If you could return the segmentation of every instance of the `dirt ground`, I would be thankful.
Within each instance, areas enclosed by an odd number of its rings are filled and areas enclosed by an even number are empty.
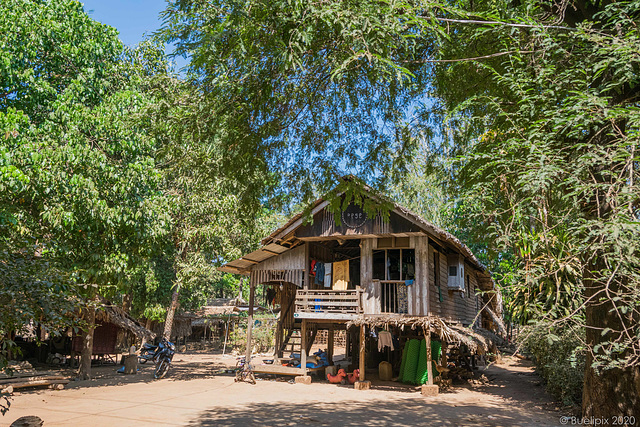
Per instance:
[[[277,380],[264,376],[255,384],[235,383],[232,375],[223,373],[225,367],[235,365],[235,357],[194,353],[177,355],[167,377],[161,380],[152,380],[153,365],[143,365],[138,375],[125,376],[114,372],[119,366],[95,367],[96,379],[89,381],[73,381],[62,391],[43,389],[17,393],[13,397],[9,412],[0,418],[0,425],[7,426],[23,415],[37,415],[45,421],[45,426],[244,426],[251,425],[284,426],[296,425],[323,426],[365,425],[372,426],[399,425],[461,426],[557,426],[562,415],[554,401],[545,393],[539,377],[535,375],[530,362],[510,357],[481,371],[490,381],[486,384],[462,384],[434,397],[424,398],[417,387],[377,381],[373,375],[372,390],[358,391],[349,386],[335,385],[315,377],[311,385],[291,384],[285,376]]]

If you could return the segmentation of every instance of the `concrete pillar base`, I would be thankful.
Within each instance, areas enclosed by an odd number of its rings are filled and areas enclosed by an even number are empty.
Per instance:
[[[369,390],[371,386],[371,382],[369,381],[356,381],[354,384],[354,389],[357,390]]]
[[[296,384],[307,384],[307,385],[311,384],[311,376],[307,376],[296,376],[294,381],[295,381]]]
[[[426,384],[421,386],[421,394],[424,396],[429,396],[427,397],[436,396],[439,394],[439,387],[436,385],[428,385]]]

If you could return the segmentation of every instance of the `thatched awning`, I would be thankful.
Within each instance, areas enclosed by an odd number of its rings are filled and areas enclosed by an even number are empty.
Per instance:
[[[113,304],[101,297],[102,303],[96,311],[96,322],[108,322],[114,324],[135,335],[136,337],[150,341],[155,338],[156,334],[142,326],[132,317],[121,308]]]
[[[406,327],[413,329],[420,328],[424,330],[428,328],[432,332],[439,336],[441,340],[451,344],[462,344],[467,346],[470,350],[478,352],[480,354],[488,353],[493,348],[501,342],[501,339],[490,331],[480,328],[470,328],[455,324],[450,324],[438,316],[423,316],[419,317],[413,316],[383,315],[381,316],[360,316],[354,320],[347,323],[347,327],[364,325],[372,327],[383,327],[394,326],[403,329]]]

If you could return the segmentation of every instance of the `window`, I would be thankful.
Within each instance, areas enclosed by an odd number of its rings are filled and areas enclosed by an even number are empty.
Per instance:
[[[386,279],[385,272],[386,250],[374,250],[373,253],[373,276],[372,274],[373,279],[384,280]]]
[[[387,250],[387,280],[401,280],[401,250],[397,249]]]
[[[402,249],[402,276],[404,280],[411,280],[415,279],[415,251],[408,249]]]
[[[373,251],[373,279],[384,281],[402,281],[415,279],[415,249],[380,249]]]
[[[449,276],[453,276],[453,277],[457,276],[457,266],[449,266]]]

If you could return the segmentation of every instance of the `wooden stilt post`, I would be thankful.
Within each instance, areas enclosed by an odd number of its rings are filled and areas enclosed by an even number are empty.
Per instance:
[[[365,380],[365,335],[366,337],[365,331],[366,327],[363,323],[360,328],[360,342],[359,365],[359,381],[362,382]]]
[[[303,370],[304,376],[307,376],[307,369],[306,365],[307,361],[306,347],[307,343],[307,330],[306,319],[302,319],[301,332],[301,367]]]
[[[226,350],[227,342],[229,334],[229,330],[230,324],[229,326],[230,318],[230,312],[228,315],[227,323],[226,321],[225,337],[223,349],[223,356],[226,352]]]
[[[334,343],[334,326],[330,324],[328,331],[328,339],[327,356],[327,360],[330,366],[333,366]]]
[[[426,351],[428,380],[427,384],[422,385],[421,394],[425,396],[434,396],[438,395],[439,391],[438,386],[433,384],[433,372],[432,361],[431,342],[430,321],[425,328],[424,333],[426,344]]]
[[[255,293],[255,285],[252,281],[250,284],[250,288],[249,307],[248,314],[247,337],[247,344],[245,356],[245,362],[248,367],[250,364],[252,348],[252,335],[253,317]]]
[[[301,332],[301,353],[300,357],[301,361],[301,367],[303,375],[295,377],[295,382],[303,384],[311,384],[311,377],[307,373],[307,349],[306,351],[307,343],[307,323],[306,319],[302,319]]]
[[[431,327],[427,326],[427,330],[424,332],[426,344],[427,369],[428,375],[428,385],[433,385],[433,371],[432,362],[431,339],[430,328]]]
[[[275,339],[274,350],[274,364],[279,364],[279,350],[281,347],[282,335],[281,330],[282,332],[282,321],[283,320],[279,319],[276,325]]]
[[[365,363],[366,351],[365,353],[366,345],[365,347],[366,339],[366,325],[362,324],[360,327],[360,336],[359,369],[359,379],[355,382],[354,387],[357,390],[366,390],[370,389],[371,381],[365,381]]]

